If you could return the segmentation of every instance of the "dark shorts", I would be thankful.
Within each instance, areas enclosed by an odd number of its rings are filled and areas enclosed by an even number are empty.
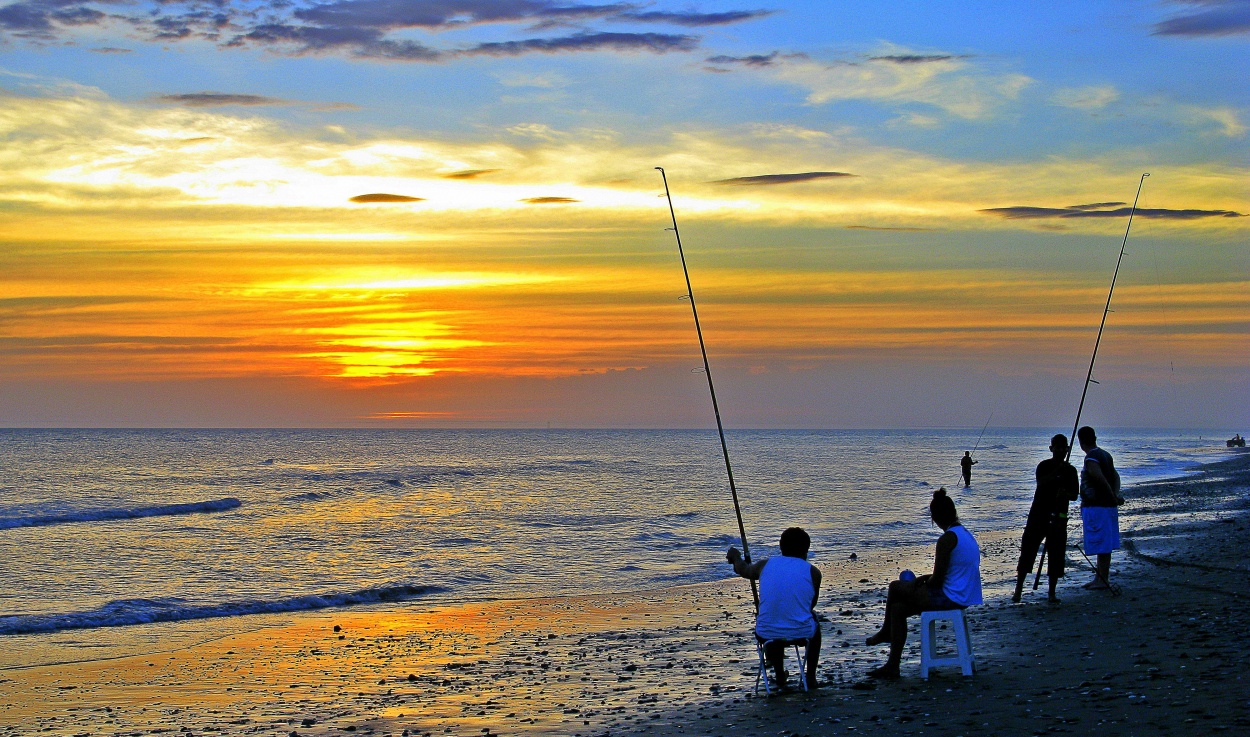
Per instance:
[[[925,587],[928,594],[928,603],[922,607],[921,611],[945,611],[966,608],[948,599],[942,590],[935,590]]]
[[[1026,525],[1021,542],[1021,551],[1017,569],[1018,573],[1028,574],[1033,568],[1040,545],[1044,542],[1046,547],[1048,576],[1057,579],[1065,574],[1067,529],[1065,521],[1053,521],[1039,524],[1035,523]]]

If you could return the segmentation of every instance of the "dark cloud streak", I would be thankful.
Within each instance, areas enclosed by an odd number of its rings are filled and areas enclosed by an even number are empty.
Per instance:
[[[643,50],[661,54],[673,51],[690,51],[698,46],[699,39],[695,36],[651,33],[622,33],[601,32],[597,33],[581,33],[570,36],[545,39],[528,39],[517,41],[483,43],[454,53],[461,56],[517,56],[533,52],[550,53],[586,51],[605,49],[620,51]]]
[[[916,64],[931,63],[950,60],[963,57],[946,54],[923,55],[911,54],[904,54],[902,55],[884,55],[869,57],[869,61],[881,61],[899,64]]]
[[[494,173],[500,171],[499,169],[470,169],[450,173],[442,175],[442,178],[459,180],[468,179],[473,179],[483,175]]]
[[[857,176],[849,173],[832,171],[814,171],[797,173],[757,175],[720,180],[712,182],[718,184],[744,186],[760,186],[777,185],[833,178],[843,178]]]
[[[616,19],[631,21],[667,23],[691,27],[700,27],[731,24],[768,16],[776,11],[764,10],[754,11],[733,11],[712,13],[653,11],[632,11],[619,14]]]
[[[203,92],[197,93],[169,94],[155,97],[155,101],[182,105],[188,107],[212,107],[238,105],[245,106],[290,105],[291,101],[259,95]]]
[[[386,193],[371,193],[351,197],[350,201],[356,203],[407,203],[424,201],[425,198]]]
[[[1055,208],[1024,206],[1007,207],[982,209],[981,212],[1012,220],[1061,219],[1086,218],[1127,218],[1132,208],[1120,207],[1113,209],[1101,209]],[[1137,217],[1152,219],[1177,220],[1183,221],[1217,217],[1234,218],[1247,216],[1234,211],[1219,210],[1152,208],[1139,208],[1134,212]]]
[[[772,65],[779,56],[779,52],[775,51],[766,55],[760,54],[737,57],[726,55],[721,55],[710,57],[706,59],[707,63],[726,65],[739,65],[753,67],[767,67]]]
[[[226,48],[254,47],[289,56],[338,55],[372,60],[431,63],[478,56],[511,57],[525,54],[605,51],[662,53],[691,51],[700,45],[698,36],[647,31],[611,32],[590,24],[619,22],[702,27],[739,23],[773,14],[772,10],[730,10],[714,12],[656,10],[641,2],[586,2],[551,0],[263,0],[260,4],[247,0],[22,0],[0,7],[0,35],[41,43],[73,40],[73,27],[120,25],[155,42],[165,43],[196,39],[216,43]],[[458,48],[434,47],[419,39],[397,36],[400,31],[439,31],[477,26],[505,26],[506,32],[516,34],[516,24],[524,24],[529,35],[547,29],[570,28],[574,31],[548,38],[529,37],[483,40]],[[122,12],[105,14],[97,6],[119,5]]]
[[[1181,0],[1180,4],[1191,6],[1193,10],[1155,24],[1153,35],[1192,37],[1213,37],[1243,34],[1250,34],[1250,0]]]

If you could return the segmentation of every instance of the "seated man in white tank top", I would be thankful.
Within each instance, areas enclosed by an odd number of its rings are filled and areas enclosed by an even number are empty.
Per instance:
[[[934,493],[930,506],[931,519],[944,531],[937,541],[933,573],[908,580],[897,580],[889,584],[884,622],[881,629],[867,640],[868,646],[889,642],[890,651],[886,664],[867,673],[870,677],[892,679],[899,678],[901,656],[907,638],[907,618],[921,612],[959,609],[982,603],[979,546],[972,534],[963,527],[958,518],[955,506],[943,487]]]
[[[760,582],[760,607],[756,622],[756,636],[765,642],[765,656],[775,672],[778,685],[785,688],[787,677],[784,667],[785,649],[784,640],[808,639],[806,683],[809,689],[817,687],[817,663],[821,641],[819,625],[814,612],[822,577],[819,569],[806,561],[810,546],[810,537],[802,528],[794,527],[783,531],[779,544],[782,556],[750,562],[744,560],[740,551],[732,546],[726,555],[738,575]]]

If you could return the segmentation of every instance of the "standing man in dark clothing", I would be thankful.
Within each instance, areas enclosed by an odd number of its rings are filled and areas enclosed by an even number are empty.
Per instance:
[[[1068,503],[1079,497],[1079,483],[1076,469],[1065,460],[1069,445],[1063,433],[1052,437],[1050,447],[1052,458],[1044,460],[1036,467],[1036,491],[1028,516],[1021,544],[1021,551],[1017,569],[1017,581],[1012,601],[1019,604],[1027,575],[1032,569],[1040,545],[1044,540],[1046,553],[1049,557],[1048,576],[1049,602],[1058,603],[1056,588],[1058,581],[1065,573]]]
[[[1114,466],[1112,456],[1106,451],[1098,447],[1095,431],[1092,427],[1084,426],[1079,429],[1077,436],[1081,447],[1086,455],[1080,478],[1080,493],[1085,555],[1097,555],[1095,578],[1083,586],[1089,589],[1110,589],[1109,575],[1112,550],[1120,548],[1120,537],[1118,525],[1118,506],[1125,502],[1120,495],[1120,477]]]
[[[966,451],[964,456],[961,460],[961,466],[963,479],[965,488],[970,487],[972,466],[978,463],[978,462],[972,459],[970,453]]]

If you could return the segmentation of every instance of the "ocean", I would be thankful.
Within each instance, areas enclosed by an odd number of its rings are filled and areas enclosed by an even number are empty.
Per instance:
[[[728,575],[723,552],[739,539],[718,442],[714,431],[588,430],[45,430],[0,430],[0,667],[116,656],[176,646],[263,625],[264,617],[348,606],[427,606],[458,602],[643,590],[714,580]],[[1050,431],[989,428],[979,440],[971,489],[960,488],[958,457],[975,446],[980,430],[734,431],[727,438],[753,556],[773,554],[780,530],[796,524],[811,532],[815,564],[888,550],[929,549],[938,532],[927,520],[927,502],[938,485],[948,486],[966,526],[978,533],[1018,529],[1033,494],[1033,467],[1047,455]],[[1108,430],[1099,443],[1113,454],[1126,484],[1173,476],[1228,455],[1221,437],[1188,432]]]

